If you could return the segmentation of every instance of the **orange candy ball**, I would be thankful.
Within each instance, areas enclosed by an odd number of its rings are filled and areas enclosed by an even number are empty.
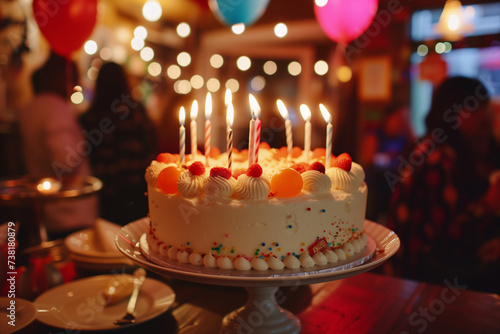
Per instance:
[[[301,192],[303,185],[303,181],[302,177],[299,172],[291,168],[286,168],[281,170],[274,174],[271,180],[271,192],[277,197],[292,197],[297,196]]]
[[[163,193],[168,194],[174,194],[178,193],[177,182],[179,177],[183,170],[175,166],[168,166],[162,170],[158,176],[157,182],[157,186],[161,189]]]

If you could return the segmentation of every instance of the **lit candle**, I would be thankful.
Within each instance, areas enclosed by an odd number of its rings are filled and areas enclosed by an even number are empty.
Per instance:
[[[198,104],[197,100],[194,100],[191,107],[190,116],[191,121],[190,125],[191,143],[191,149],[192,159],[196,161],[197,155],[197,124],[196,120],[198,113]]]
[[[206,166],[209,166],[209,161],[211,145],[211,124],[212,104],[212,100],[210,92],[208,92],[206,97],[205,108],[205,150]]]
[[[232,129],[234,117],[234,108],[232,104],[233,103],[229,103],[227,109],[226,119],[227,127],[227,142],[228,164],[228,169],[232,170],[232,158],[233,138],[233,131]]]
[[[261,128],[261,123],[259,118],[261,111],[260,107],[255,98],[252,94],[249,94],[249,99],[252,116],[252,120],[254,123],[253,129],[254,133],[253,138],[254,143],[253,148],[253,153],[252,157],[253,157],[252,161],[249,161],[250,164],[254,163],[258,163],[258,153],[260,144]]]
[[[332,117],[331,115],[323,104],[319,104],[320,110],[327,125],[326,136],[326,146],[325,167],[327,170],[330,166],[330,164],[332,149],[333,135]]]
[[[293,146],[292,131],[291,121],[290,121],[287,109],[283,102],[279,99],[278,98],[277,103],[278,109],[282,117],[284,118],[285,122],[286,132],[287,154],[287,160],[290,160],[291,158]]]
[[[179,124],[180,122],[179,134],[180,138],[179,143],[180,163],[181,165],[185,163],[185,126],[184,128],[185,120],[185,111],[184,107],[180,107],[179,118]]]
[[[311,147],[311,122],[310,124],[311,117],[311,113],[307,105],[301,103],[300,107],[300,111],[303,118],[306,123],[305,124],[304,145],[304,153],[306,158],[306,162],[310,161],[309,160],[310,151]]]
[[[62,186],[61,182],[55,179],[51,178],[44,178],[39,180],[36,186],[37,191],[41,194],[45,195],[49,195],[57,193],[61,188]]]

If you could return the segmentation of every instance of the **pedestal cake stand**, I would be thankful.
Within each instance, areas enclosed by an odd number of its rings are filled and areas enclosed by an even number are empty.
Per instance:
[[[363,251],[346,260],[322,266],[315,266],[311,268],[287,269],[276,271],[271,270],[261,271],[249,271],[225,270],[180,263],[176,261],[166,262],[153,257],[150,253],[145,237],[149,229],[149,218],[144,218],[124,226],[115,239],[118,249],[135,263],[153,272],[169,277],[199,283],[215,285],[245,287],[248,293],[248,299],[245,305],[225,316],[222,325],[222,333],[227,334],[243,333],[251,327],[251,332],[257,334],[293,334],[300,333],[300,321],[296,316],[280,307],[276,301],[275,294],[279,287],[304,285],[342,279],[368,271],[380,265],[396,253],[400,246],[400,240],[394,232],[379,224],[369,221],[365,221],[364,231],[368,236],[368,244]]]

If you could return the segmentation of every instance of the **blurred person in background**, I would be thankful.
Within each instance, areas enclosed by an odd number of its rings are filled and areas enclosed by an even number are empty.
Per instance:
[[[401,248],[392,262],[397,273],[406,278],[442,284],[448,281],[471,289],[500,293],[500,174],[500,148],[493,138],[491,111],[489,107],[490,98],[485,87],[479,80],[463,77],[453,77],[445,80],[434,92],[431,107],[426,119],[426,135],[415,143],[401,162],[398,174],[394,174],[392,179],[393,193],[388,225],[401,239]]]
[[[366,175],[366,182],[370,190],[368,193],[366,218],[379,223],[385,224],[390,199],[392,192],[385,176],[387,172],[396,173],[400,161],[398,158],[403,152],[403,151],[415,138],[409,122],[409,110],[404,104],[396,104],[387,108],[383,116],[380,129],[368,133],[363,139],[361,147],[360,163],[364,167]]]
[[[19,125],[22,142],[25,167],[29,176],[35,180],[49,177],[65,182],[75,176],[80,177],[90,176],[91,172],[84,148],[84,137],[76,117],[76,113],[68,99],[68,91],[78,84],[78,72],[74,63],[54,53],[50,53],[48,59],[32,76],[33,89],[35,94],[34,98],[19,112]],[[95,223],[98,207],[97,199],[93,196],[84,198],[66,199],[55,202],[51,201],[44,205],[44,220],[49,234],[54,238],[60,237],[80,228],[91,226]]]
[[[92,147],[90,160],[95,176],[101,179],[103,183],[103,188],[100,194],[100,217],[121,225],[146,216],[148,212],[148,205],[146,196],[147,186],[144,176],[146,168],[157,155],[157,137],[154,125],[148,117],[145,109],[141,103],[133,98],[128,83],[126,72],[120,65],[112,62],[104,64],[101,68],[96,82],[94,99],[89,109],[80,119],[88,142]]]

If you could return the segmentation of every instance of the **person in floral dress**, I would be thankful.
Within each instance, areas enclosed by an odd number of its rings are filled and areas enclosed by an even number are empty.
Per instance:
[[[393,270],[402,277],[435,283],[446,284],[446,280],[470,289],[494,292],[500,292],[500,149],[498,143],[494,141],[489,103],[490,98],[485,87],[479,80],[463,77],[447,78],[435,91],[430,110],[426,118],[426,135],[414,143],[405,154],[399,157],[400,163],[397,173],[386,173],[386,179],[392,190],[388,227],[394,230],[401,239],[401,248],[392,260]]]

